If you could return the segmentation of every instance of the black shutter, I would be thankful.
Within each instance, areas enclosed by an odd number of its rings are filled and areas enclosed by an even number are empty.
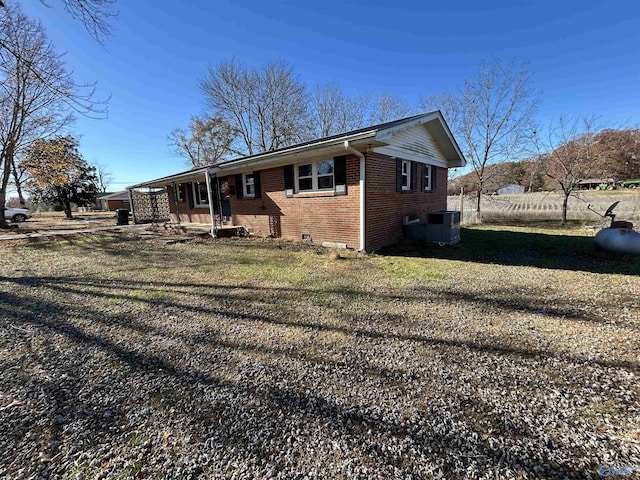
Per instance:
[[[431,166],[431,180],[430,187],[431,185],[431,190],[434,191],[436,187],[436,175],[438,167],[434,166]]]
[[[283,168],[284,177],[284,181],[285,195],[289,197],[293,196],[294,186],[294,174],[293,165],[285,165]],[[286,193],[289,191],[290,193]]]
[[[189,183],[188,183],[186,184],[185,185],[185,194],[187,198],[190,210],[194,208],[193,187],[193,184]]]
[[[261,184],[260,171],[255,171],[253,172],[254,178],[255,199],[256,198],[261,198],[262,194],[261,189]]]
[[[413,161],[410,162],[411,180],[411,185],[410,189],[414,191],[416,190],[418,185],[419,185],[418,178],[418,163]]]
[[[242,174],[237,174],[235,175],[235,179],[236,193],[237,199],[242,199],[243,197],[243,191]]]
[[[339,156],[334,158],[334,168],[335,190],[336,195],[347,195],[346,166],[346,156]]]
[[[403,176],[402,175],[402,160],[400,159],[396,159],[396,191],[400,192],[402,189]]]

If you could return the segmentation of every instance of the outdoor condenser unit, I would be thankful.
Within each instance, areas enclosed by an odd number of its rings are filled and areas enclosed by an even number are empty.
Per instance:
[[[426,231],[426,241],[445,244],[454,244],[460,241],[460,211],[436,211],[427,214]]]

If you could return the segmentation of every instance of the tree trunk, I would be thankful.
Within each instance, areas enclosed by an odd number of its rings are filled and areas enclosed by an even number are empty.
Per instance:
[[[9,226],[5,219],[4,214],[4,210],[6,199],[6,190],[4,189],[0,189],[0,209],[1,207],[3,213],[0,217],[0,228],[9,228]]]
[[[8,184],[10,173],[10,169],[12,161],[12,150],[10,145],[9,147],[5,148],[0,163],[3,168],[2,171],[2,178],[0,188],[0,209],[2,210],[2,214],[0,216],[0,228],[10,228],[4,216],[4,209],[6,205],[6,192]]]
[[[477,222],[482,224],[481,205],[481,197],[482,193],[483,183],[481,180],[478,184],[476,203]]]
[[[15,165],[15,161],[11,161],[12,167],[12,172],[14,179],[15,186],[18,194],[20,206],[25,207],[26,203],[22,190],[21,186],[21,182],[18,176],[17,170]]]
[[[562,220],[561,222],[564,226],[567,222],[567,215],[568,201],[570,193],[565,192],[564,195],[562,210]]]
[[[65,200],[63,204],[64,208],[65,216],[66,214],[66,219],[70,220],[73,218],[72,215],[71,207],[70,202],[69,200]]]

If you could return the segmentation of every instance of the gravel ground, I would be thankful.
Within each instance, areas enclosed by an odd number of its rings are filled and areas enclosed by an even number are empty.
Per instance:
[[[599,478],[598,468],[640,465],[640,298],[640,276],[603,273],[588,268],[571,270],[441,259],[340,253],[273,241],[249,240],[201,241],[173,244],[157,238],[123,233],[0,247],[0,471],[0,478],[98,479],[103,478],[381,478]]]

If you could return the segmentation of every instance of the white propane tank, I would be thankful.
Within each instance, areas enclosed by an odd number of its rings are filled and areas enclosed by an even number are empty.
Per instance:
[[[599,231],[595,237],[595,243],[604,250],[615,253],[626,254],[635,254],[640,255],[640,233],[629,228],[606,228]]]

